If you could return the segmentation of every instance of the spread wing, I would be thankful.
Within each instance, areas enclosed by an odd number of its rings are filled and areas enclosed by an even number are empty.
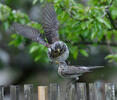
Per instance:
[[[52,4],[49,3],[45,5],[42,10],[42,14],[41,19],[42,17],[42,23],[41,21],[42,25],[43,29],[44,29],[45,35],[47,39],[49,44],[55,43],[54,42],[59,40],[58,29],[58,23],[59,25],[56,15],[56,13]]]
[[[14,24],[12,25],[14,30],[15,30],[15,32],[23,36],[36,42],[38,42],[47,47],[48,47],[48,43],[46,43],[42,37],[42,36],[39,31],[34,28],[24,25],[16,23],[12,23]]]

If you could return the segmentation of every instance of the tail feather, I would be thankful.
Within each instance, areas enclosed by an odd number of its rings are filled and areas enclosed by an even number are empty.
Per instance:
[[[89,70],[94,69],[103,68],[105,66],[92,66],[87,68],[89,68]]]

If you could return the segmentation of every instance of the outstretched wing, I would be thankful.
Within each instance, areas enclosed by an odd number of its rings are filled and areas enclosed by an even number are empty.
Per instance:
[[[16,23],[12,23],[14,24],[12,25],[14,30],[15,30],[15,32],[23,36],[36,42],[38,42],[47,47],[48,47],[48,43],[46,43],[42,37],[42,36],[39,31],[34,28],[24,25]]]
[[[50,42],[50,44],[54,43],[54,42],[59,40],[58,29],[58,23],[59,25],[56,15],[56,13],[52,4],[49,3],[45,5],[42,10],[42,17],[41,15],[42,21],[42,26],[44,30],[46,38],[47,38],[49,44]]]

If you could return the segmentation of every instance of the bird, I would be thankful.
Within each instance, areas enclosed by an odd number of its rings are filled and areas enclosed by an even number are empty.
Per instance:
[[[79,77],[85,73],[90,72],[95,69],[105,67],[103,66],[92,66],[88,67],[84,66],[78,66],[80,67],[77,66],[69,65],[64,61],[60,62],[56,62],[58,63],[58,73],[62,78],[66,78],[70,80],[70,82],[69,80],[66,84],[66,94],[65,98],[66,98],[69,96],[69,90],[71,86],[71,84],[75,84],[79,79]],[[68,99],[66,99],[64,99],[66,100]]]
[[[12,28],[16,33],[25,37],[26,38],[31,39],[31,40],[39,43],[43,45],[48,48],[48,52],[47,53],[48,57],[50,60],[51,61],[56,63],[57,62],[64,61],[68,58],[69,54],[69,50],[68,47],[65,42],[61,41],[59,38],[58,27],[59,29],[59,22],[58,22],[56,13],[52,3],[47,3],[43,8],[41,12],[42,12],[41,17],[41,24],[44,31],[44,35],[43,35],[39,32],[40,31],[27,25],[21,24],[14,22],[12,26],[14,28]]]
[[[93,66],[85,67],[87,66],[82,66],[76,67],[78,66],[69,65],[64,61],[60,62],[58,64],[58,73],[61,77],[71,79],[78,81],[79,80],[79,76],[83,75],[85,73],[93,71],[92,70],[104,67],[105,66]]]

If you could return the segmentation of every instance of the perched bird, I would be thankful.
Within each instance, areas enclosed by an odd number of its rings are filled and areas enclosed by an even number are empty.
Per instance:
[[[59,40],[58,27],[59,26],[58,21],[56,15],[56,13],[52,4],[48,3],[43,7],[41,17],[41,23],[44,30],[44,33],[45,37],[43,36],[42,35],[38,30],[29,26],[16,23],[12,23],[14,24],[12,25],[14,30],[15,30],[15,32],[25,37],[41,44],[48,48],[48,53],[47,51],[48,56],[52,62],[57,62],[64,61],[68,58],[69,54],[69,51],[67,46],[64,42]],[[45,38],[48,40],[46,41],[45,42]]]
[[[103,66],[90,66],[92,67],[79,66],[79,67],[67,65],[65,61],[61,62],[59,62],[58,73],[61,77],[65,78],[76,79],[74,80],[79,80],[79,75],[80,77],[83,73],[90,72],[95,69],[105,67]]]

